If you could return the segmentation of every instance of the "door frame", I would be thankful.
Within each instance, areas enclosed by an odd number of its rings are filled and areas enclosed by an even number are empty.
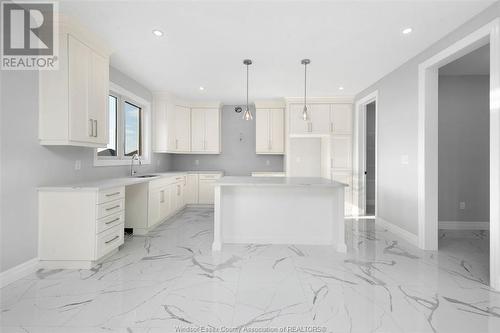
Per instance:
[[[489,42],[490,46],[490,283],[491,287],[500,290],[500,205],[497,204],[500,200],[500,19],[498,18],[481,27],[425,61],[419,64],[418,71],[418,228],[418,244],[420,248],[427,250],[438,250],[438,148],[436,143],[438,138],[438,74],[439,68],[451,62]]]
[[[365,215],[366,207],[366,195],[365,191],[366,187],[366,178],[364,172],[366,169],[366,106],[371,103],[375,102],[376,111],[375,116],[375,211],[374,215],[376,218],[378,211],[378,152],[378,138],[379,134],[378,127],[378,90],[376,90],[356,101],[355,106],[354,137],[353,154],[354,158],[353,169],[353,199],[354,216],[361,216]]]

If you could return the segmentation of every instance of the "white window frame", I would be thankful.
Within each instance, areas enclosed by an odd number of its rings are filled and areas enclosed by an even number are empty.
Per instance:
[[[120,86],[110,81],[109,86],[109,95],[118,95],[118,103],[120,104],[127,101],[141,108],[142,112],[141,130],[142,132],[142,153],[141,160],[142,164],[151,164],[151,156],[152,152],[151,145],[152,141],[151,122],[151,103]],[[130,165],[132,156],[119,156],[123,155],[123,147],[119,147],[124,144],[123,132],[124,130],[124,120],[121,112],[118,112],[117,119],[117,124],[121,124],[117,128],[117,151],[122,153],[115,157],[109,156],[97,156],[97,149],[94,149],[94,166],[115,166]],[[122,109],[121,104],[117,108]]]

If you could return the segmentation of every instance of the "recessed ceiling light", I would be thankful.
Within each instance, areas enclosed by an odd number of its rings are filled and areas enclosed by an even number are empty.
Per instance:
[[[155,36],[159,37],[163,36],[163,32],[160,30],[155,29],[153,30],[152,31],[152,32]]]
[[[199,89],[201,91],[203,91],[205,88],[202,86],[200,86]]]
[[[341,86],[337,89],[342,90],[344,90],[344,88],[345,87]]]
[[[403,28],[402,33],[406,35],[406,34],[410,34],[412,32],[412,28],[408,28],[410,27],[404,29]]]

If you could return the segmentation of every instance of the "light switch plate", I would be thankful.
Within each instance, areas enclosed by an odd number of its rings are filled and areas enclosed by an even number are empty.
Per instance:
[[[199,161],[197,158],[195,161],[195,165],[199,165]]]
[[[74,169],[76,170],[80,170],[81,168],[81,160],[75,160],[75,164]]]
[[[459,205],[460,210],[465,210],[466,206],[466,203],[464,202],[460,202]]]

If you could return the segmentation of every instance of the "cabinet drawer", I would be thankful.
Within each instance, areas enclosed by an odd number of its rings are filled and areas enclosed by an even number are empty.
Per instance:
[[[108,189],[100,191],[99,190],[98,200],[98,204],[101,204],[106,202],[113,201],[119,199],[123,199],[125,196],[125,188],[123,187],[120,187],[116,188]]]
[[[117,213],[97,220],[96,227],[96,234],[100,233],[113,227],[119,224],[123,224],[125,220],[125,216],[124,211],[122,211]]]
[[[200,174],[199,177],[200,180],[206,180],[217,179],[221,178],[221,175],[219,174]]]
[[[98,205],[98,214],[97,218],[99,219],[106,216],[117,213],[124,210],[125,203],[124,199],[120,199],[118,200],[117,200]]]
[[[96,242],[96,260],[97,260],[123,244],[124,240],[124,225],[125,224],[121,223],[107,230],[96,236],[97,237]]]

